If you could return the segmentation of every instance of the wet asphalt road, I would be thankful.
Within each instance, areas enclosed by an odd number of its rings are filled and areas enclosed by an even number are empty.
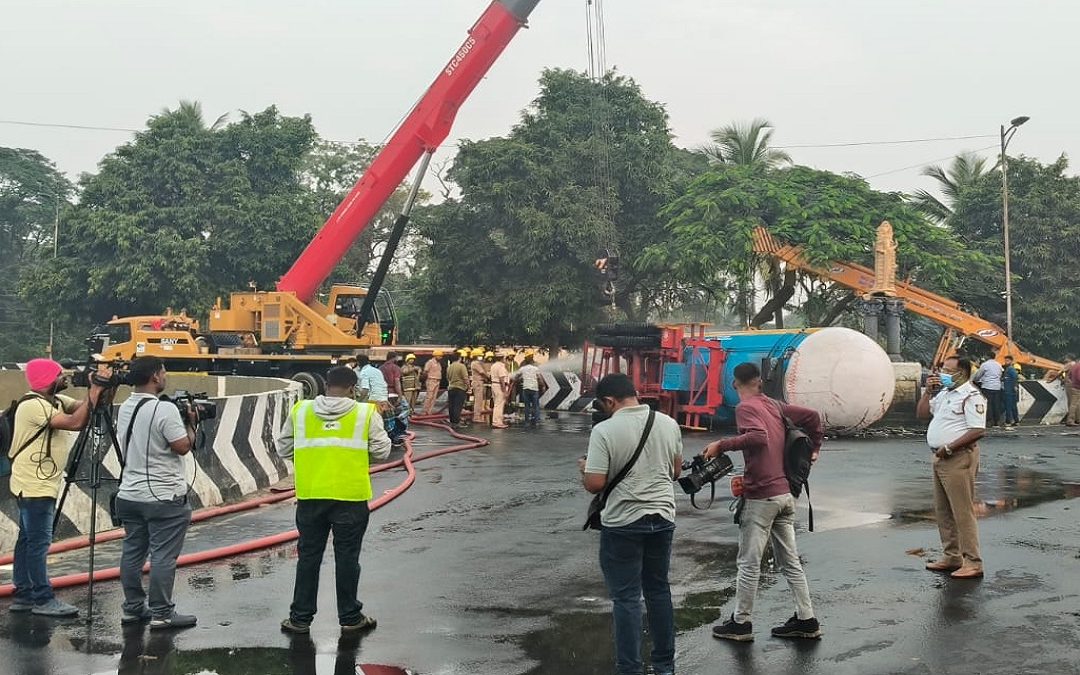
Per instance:
[[[198,614],[199,627],[169,635],[119,629],[119,584],[110,582],[97,585],[93,623],[8,614],[8,600],[0,601],[0,673],[290,674],[353,673],[357,662],[396,664],[427,674],[553,675],[611,673],[610,613],[596,559],[597,536],[579,530],[587,499],[578,484],[574,460],[583,453],[588,435],[583,418],[544,420],[541,431],[479,431],[492,445],[418,464],[417,484],[403,496],[373,515],[362,555],[361,599],[380,627],[360,640],[340,642],[333,601],[332,553],[324,560],[320,607],[311,638],[290,639],[277,630],[290,602],[294,564],[293,546],[180,570],[176,586],[177,609]],[[987,577],[981,582],[956,582],[924,571],[924,555],[934,555],[939,541],[930,514],[929,456],[919,439],[831,440],[812,478],[817,533],[800,533],[799,544],[825,636],[820,642],[789,643],[768,638],[768,629],[794,612],[785,582],[772,571],[765,576],[755,611],[755,644],[735,645],[712,640],[708,627],[731,610],[737,533],[723,499],[708,511],[693,511],[681,493],[672,575],[679,631],[677,664],[681,673],[1080,673],[1080,518],[1080,440],[1060,429],[995,436],[984,443],[979,489]],[[187,550],[196,550],[291,529],[293,507],[288,503],[193,526]],[[418,427],[417,454],[450,443],[445,434]],[[85,565],[84,552],[57,557],[54,572]],[[376,493],[400,483],[400,472],[387,472],[375,478]],[[86,609],[86,589],[61,590],[60,597]],[[99,546],[100,564],[115,564],[116,545]],[[688,451],[703,445],[711,436],[689,435]]]

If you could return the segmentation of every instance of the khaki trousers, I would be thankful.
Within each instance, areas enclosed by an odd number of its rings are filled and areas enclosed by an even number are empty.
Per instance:
[[[1080,423],[1080,389],[1067,384],[1066,387],[1067,392],[1068,410],[1066,421],[1067,424],[1076,424]]]
[[[506,400],[505,390],[497,384],[492,386],[493,397],[494,401],[492,411],[492,425],[497,427],[505,425],[504,418],[504,411]]]
[[[976,443],[967,450],[957,451],[950,457],[940,458],[935,455],[933,459],[934,499],[935,513],[944,555],[943,560],[953,564],[982,568],[977,522],[973,503],[975,496],[975,478],[977,474],[979,461],[979,450]]]
[[[436,379],[430,379],[426,385],[426,395],[424,403],[423,414],[428,415],[432,414],[435,403],[438,397],[440,380]]]
[[[472,385],[474,399],[473,406],[473,412],[472,421],[477,422],[482,421],[486,416],[487,411],[486,406],[485,394],[486,390],[486,385]]]

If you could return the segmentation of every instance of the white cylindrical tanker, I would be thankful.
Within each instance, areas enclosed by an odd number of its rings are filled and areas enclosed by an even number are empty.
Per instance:
[[[752,331],[710,335],[712,339],[719,340],[727,352],[724,367],[724,406],[717,416],[728,421],[733,419],[738,398],[733,386],[733,369],[747,361],[762,366],[767,388],[772,395],[782,394],[784,401],[818,410],[829,432],[839,434],[849,433],[866,428],[881,419],[891,406],[895,389],[895,377],[892,364],[887,354],[876,342],[863,334],[847,328],[829,327],[796,331]]]

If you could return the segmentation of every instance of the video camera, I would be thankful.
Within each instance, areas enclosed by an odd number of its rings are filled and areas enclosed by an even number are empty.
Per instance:
[[[108,389],[130,384],[129,379],[129,368],[130,362],[122,359],[104,360],[98,355],[92,355],[84,364],[65,360],[60,362],[62,366],[72,370],[72,385],[76,387],[88,387],[92,384]]]
[[[721,454],[707,460],[701,455],[695,456],[692,460],[684,461],[682,468],[684,472],[688,472],[681,476],[678,481],[684,492],[689,495],[694,495],[698,492],[707,484],[714,484],[718,480],[729,474],[734,470],[734,466],[730,458],[725,454]]]
[[[170,402],[177,406],[182,418],[187,422],[189,411],[194,411],[196,425],[206,420],[215,419],[217,415],[217,405],[209,399],[206,392],[192,393],[185,390],[176,390],[172,397],[162,396],[162,400]]]

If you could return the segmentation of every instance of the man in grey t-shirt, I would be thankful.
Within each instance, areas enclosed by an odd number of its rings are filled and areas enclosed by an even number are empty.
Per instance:
[[[196,624],[196,616],[176,614],[172,596],[176,565],[191,518],[191,509],[187,502],[188,489],[182,458],[194,445],[194,415],[190,412],[187,426],[174,403],[158,399],[166,386],[166,373],[163,361],[159,357],[147,356],[133,360],[130,367],[130,379],[136,391],[119,409],[116,428],[125,462],[115,509],[125,529],[120,568],[124,597],[122,623],[131,624],[149,621],[151,630],[192,627]],[[142,587],[142,568],[150,556],[149,592]]]
[[[682,444],[680,428],[672,418],[657,412],[639,457],[625,477],[611,492],[601,515],[600,565],[613,603],[617,674],[641,674],[642,598],[644,594],[653,646],[651,658],[653,671],[659,675],[674,673],[675,637],[673,610],[668,579],[675,513],[673,480],[680,474]],[[597,384],[595,405],[610,417],[592,429],[587,457],[579,463],[585,488],[593,494],[602,492],[630,461],[644,433],[650,411],[649,406],[639,404],[633,382],[624,374],[610,374]]]

